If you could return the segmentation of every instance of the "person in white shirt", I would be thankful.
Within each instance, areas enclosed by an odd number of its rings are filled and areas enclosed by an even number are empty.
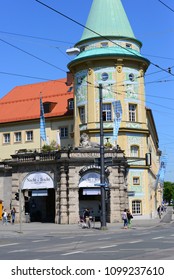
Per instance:
[[[7,212],[5,208],[3,211],[3,226],[4,224],[7,225],[8,224],[7,217]]]

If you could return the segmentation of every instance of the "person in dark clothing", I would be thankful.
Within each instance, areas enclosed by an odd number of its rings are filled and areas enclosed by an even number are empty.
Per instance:
[[[158,215],[161,220],[161,206],[159,205],[157,209]]]
[[[14,207],[11,211],[11,215],[12,223],[13,225],[15,221],[15,217],[16,211]]]
[[[90,227],[90,213],[89,209],[85,209],[83,217],[84,219],[84,221],[88,227],[89,229]]]
[[[128,227],[129,229],[131,226],[131,221],[133,218],[133,217],[129,209],[128,208],[127,213]]]

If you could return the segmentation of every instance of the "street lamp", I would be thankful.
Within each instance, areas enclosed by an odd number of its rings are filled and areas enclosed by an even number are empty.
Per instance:
[[[103,103],[102,88],[102,84],[99,84],[99,97],[100,103],[99,101],[100,111],[100,162],[101,166],[100,173],[100,179],[101,197],[101,229],[106,229],[106,201],[105,194],[106,196],[105,189],[105,175],[104,158],[104,144],[103,121]]]

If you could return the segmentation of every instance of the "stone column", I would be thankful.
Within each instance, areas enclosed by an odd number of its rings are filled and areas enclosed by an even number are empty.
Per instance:
[[[68,184],[68,172],[66,166],[61,166],[60,171],[60,189],[59,193],[60,197],[60,205],[59,218],[60,224],[68,224],[68,196],[67,192]]]
[[[113,166],[112,171],[110,178],[110,213],[109,222],[113,223],[115,222],[119,222],[120,220],[120,188],[118,176],[118,167],[114,167]]]
[[[78,184],[79,180],[78,175],[75,171],[77,169],[74,167],[69,167],[69,180],[68,197],[68,208],[69,220],[69,224],[73,224],[75,223],[77,224],[79,220],[79,191]]]

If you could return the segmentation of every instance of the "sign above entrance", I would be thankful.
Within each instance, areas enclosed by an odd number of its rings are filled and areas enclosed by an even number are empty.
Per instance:
[[[100,183],[100,174],[95,172],[89,172],[87,173],[83,176],[81,177],[79,185],[79,188],[84,187],[94,187],[96,188],[95,184]]]
[[[54,185],[53,180],[47,173],[41,172],[34,172],[36,173],[32,173],[25,177],[25,178],[22,185],[22,189],[47,189],[54,188]]]

